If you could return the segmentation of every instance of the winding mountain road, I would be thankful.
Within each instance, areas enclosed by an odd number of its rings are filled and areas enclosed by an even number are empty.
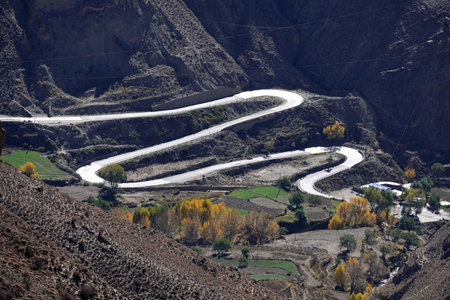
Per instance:
[[[304,102],[303,97],[296,93],[280,90],[257,90],[237,94],[231,97],[178,109],[154,112],[150,112],[115,114],[80,116],[69,116],[26,118],[14,117],[0,117],[1,122],[33,122],[45,125],[56,126],[87,122],[148,117],[157,117],[181,114],[195,110],[245,101],[253,98],[267,96],[281,98],[284,102],[276,107],[268,109],[221,124],[182,138],[150,147],[100,160],[80,168],[76,171],[83,180],[93,183],[101,183],[105,181],[96,174],[99,170],[113,163],[117,163],[187,144],[218,133],[223,130],[232,126],[285,111],[298,106]],[[118,186],[125,188],[133,188],[155,186],[176,183],[180,183],[200,178],[205,175],[222,170],[257,163],[263,161],[304,156],[313,154],[331,152],[331,149],[322,147],[313,147],[308,149],[280,153],[216,165],[169,177],[161,179],[147,181],[122,183]],[[301,191],[325,197],[332,197],[314,189],[314,183],[320,180],[350,168],[362,161],[363,157],[357,150],[346,147],[341,147],[336,151],[346,156],[346,161],[341,164],[330,169],[317,172],[309,175],[297,181],[296,185]]]

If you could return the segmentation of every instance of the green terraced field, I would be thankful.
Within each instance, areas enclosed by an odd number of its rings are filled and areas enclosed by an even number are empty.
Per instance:
[[[277,268],[282,269],[296,276],[300,276],[300,275],[296,267],[293,263],[289,261],[279,260],[261,260],[249,259],[248,262],[248,266],[254,267],[267,268]],[[227,266],[231,265],[237,267],[239,264],[239,260],[217,259],[212,259],[213,261],[218,262],[222,264]]]
[[[237,198],[241,199],[245,199],[255,197],[259,195],[255,193],[254,193],[249,190],[245,190],[241,189],[243,190],[236,190],[229,194],[228,196]]]
[[[276,197],[288,195],[285,191],[282,190],[275,187],[260,187],[249,190],[240,189],[242,190],[236,190],[229,194],[229,196],[241,199],[246,199],[258,196],[263,196],[271,198],[276,198]]]
[[[39,179],[70,179],[71,175],[59,169],[51,162],[47,158],[43,157],[41,153],[33,151],[20,150],[3,157],[3,161],[4,161],[18,168],[19,166],[23,165],[28,161],[33,163],[36,167],[36,172],[39,173]]]

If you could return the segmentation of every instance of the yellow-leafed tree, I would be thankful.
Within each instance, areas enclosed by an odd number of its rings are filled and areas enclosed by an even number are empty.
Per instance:
[[[217,219],[213,219],[213,220],[205,222],[200,228],[200,235],[204,243],[208,244],[212,244],[215,240],[221,238],[223,234],[223,232],[220,227],[220,225]]]
[[[372,227],[376,225],[377,221],[377,216],[374,211],[372,213],[368,211],[364,214],[363,218],[362,223],[364,226],[370,226]]]
[[[389,214],[388,219],[387,221],[389,225],[394,225],[396,224],[398,220],[393,214]]]
[[[351,198],[349,203],[344,201],[340,203],[336,210],[343,224],[353,227],[357,227],[358,225],[362,225],[365,214],[370,211],[368,200],[364,198]]]
[[[247,218],[244,228],[245,236],[250,244],[254,245],[263,243],[274,239],[278,237],[278,231],[279,227],[277,223],[270,220],[266,213],[257,213],[252,211]]]
[[[381,225],[382,223],[387,222],[386,213],[386,212],[382,210],[383,211],[378,212],[377,217],[376,215],[377,223]]]
[[[344,291],[348,281],[347,274],[344,266],[340,264],[336,269],[334,273],[334,281],[336,285],[337,286],[338,286],[340,290]]]
[[[415,176],[416,178],[416,172],[414,168],[408,168],[408,166],[405,170],[405,177],[410,180],[414,178]]]
[[[337,212],[342,223],[348,225],[349,222],[351,217],[350,204],[350,203],[344,201],[340,203],[336,209]]]
[[[243,227],[245,224],[245,218],[238,213],[236,209],[232,208],[227,210],[221,214],[220,221],[220,226],[223,231],[223,236],[229,240],[234,243],[242,231]]]
[[[18,168],[24,173],[28,175],[37,179],[39,178],[39,174],[36,171],[36,167],[33,163],[29,162],[26,162],[26,163]]]
[[[200,236],[200,229],[201,225],[198,219],[191,219],[187,218],[182,221],[181,237],[184,243],[188,245],[196,245]]]
[[[364,288],[364,268],[359,262],[356,258],[349,258],[349,259],[345,264],[345,269],[348,275],[351,291],[356,291],[363,290]]]
[[[364,296],[368,297],[366,298],[368,299],[372,299],[373,295],[374,295],[373,290],[373,289],[370,283],[369,283],[366,288],[365,293],[364,291]]]
[[[323,132],[326,136],[328,140],[339,140],[343,138],[345,134],[345,127],[341,126],[339,122],[337,121],[336,120],[335,124],[331,125],[328,126],[323,129]]]
[[[334,215],[330,221],[328,225],[328,229],[331,230],[336,230],[343,229],[343,225],[339,217],[340,216]]]

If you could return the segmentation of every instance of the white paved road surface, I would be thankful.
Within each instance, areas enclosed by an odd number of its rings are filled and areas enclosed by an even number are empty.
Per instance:
[[[302,104],[304,100],[299,94],[281,90],[259,90],[240,93],[231,97],[178,109],[154,112],[150,112],[115,114],[80,116],[69,116],[25,118],[17,117],[0,117],[1,122],[34,122],[39,124],[56,126],[87,122],[148,117],[156,117],[181,114],[194,110],[245,101],[257,97],[270,96],[280,98],[284,100],[282,104],[276,107],[268,109],[231,121],[213,127],[182,138],[154,146],[96,161],[77,170],[83,180],[93,183],[101,183],[105,181],[96,174],[99,170],[113,163],[118,163],[141,156],[180,146],[220,132],[225,129],[238,124],[290,109]],[[280,153],[262,157],[216,165],[161,179],[139,182],[122,183],[119,187],[131,188],[163,185],[173,183],[180,183],[199,178],[205,175],[222,170],[245,165],[257,163],[266,160],[270,160],[308,155],[312,154],[330,152],[330,148],[314,147],[302,150]],[[345,162],[328,170],[321,171],[307,176],[296,183],[299,189],[305,192],[326,197],[332,197],[317,191],[314,187],[315,182],[349,168],[362,161],[363,157],[357,150],[341,146],[337,152],[348,157]]]

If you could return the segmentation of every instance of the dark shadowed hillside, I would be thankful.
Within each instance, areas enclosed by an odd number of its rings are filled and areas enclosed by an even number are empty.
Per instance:
[[[1,0],[0,17],[0,66],[0,113],[24,115],[41,110],[61,115],[68,108],[108,104],[133,103],[135,110],[182,96],[225,87],[249,89],[266,87],[301,88],[326,94],[345,95],[349,93],[363,97],[375,110],[380,120],[378,130],[385,149],[392,153],[414,148],[431,155],[448,153],[449,136],[446,132],[446,120],[450,110],[448,103],[450,16],[449,1],[411,0],[370,2],[358,0],[340,2],[324,0],[297,1],[255,0],[244,1],[142,0],[49,0],[13,1]]]
[[[450,144],[450,137],[446,132],[446,121],[450,112],[448,97],[450,38],[450,5],[448,1],[413,0],[368,2],[359,0],[343,1],[290,1],[221,1],[209,0],[205,1],[185,0],[207,30],[225,48],[250,76],[250,87],[260,87],[268,84],[319,90],[323,93],[352,93],[362,95],[374,108],[381,121],[378,129],[392,139],[383,146],[393,152],[398,144],[423,150],[424,145],[432,153],[445,154]],[[302,74],[306,74],[314,83],[314,87],[305,82]]]
[[[35,229],[67,251],[85,267],[113,287],[127,291],[132,299],[168,299],[172,298],[195,299],[272,299],[281,298],[271,293],[251,279],[241,274],[237,269],[223,266],[212,262],[167,237],[158,231],[139,226],[117,218],[97,208],[79,202],[40,181],[30,178],[8,165],[0,163],[0,203],[23,219]]]

